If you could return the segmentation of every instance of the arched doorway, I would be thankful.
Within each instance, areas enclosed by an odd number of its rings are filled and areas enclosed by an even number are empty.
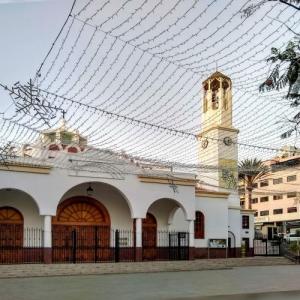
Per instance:
[[[185,207],[178,200],[167,198],[161,198],[153,201],[147,209],[147,216],[143,223],[143,258],[146,260],[175,260],[188,259],[189,255],[189,231],[183,228],[185,224],[182,222],[175,222],[179,225],[172,224],[174,221],[175,212],[179,210],[183,219],[186,218],[187,214]]]
[[[20,252],[23,246],[23,217],[21,213],[17,209],[10,207],[0,207],[0,263],[16,263],[21,259]]]
[[[90,197],[84,196],[76,196],[63,201],[58,207],[56,216],[52,218],[53,250],[53,261],[58,262],[74,261],[81,262],[91,262],[103,260],[109,260],[110,256],[110,218],[107,209],[98,201]]]
[[[23,245],[23,217],[21,213],[16,209],[11,207],[0,207],[0,247],[4,247],[15,246],[22,247]]]
[[[151,213],[147,213],[146,217],[142,222],[142,237],[143,255],[143,259],[146,260],[152,260],[156,257],[157,241],[157,222],[155,217]]]

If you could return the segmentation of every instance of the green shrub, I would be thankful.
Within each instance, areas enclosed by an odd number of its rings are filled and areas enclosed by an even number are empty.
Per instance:
[[[290,243],[289,248],[290,250],[299,256],[300,248],[300,246],[299,241],[294,241]]]

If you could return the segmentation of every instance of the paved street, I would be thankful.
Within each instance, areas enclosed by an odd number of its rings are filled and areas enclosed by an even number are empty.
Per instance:
[[[97,300],[101,299],[110,300],[120,299],[124,300],[157,299],[209,299],[213,300],[226,299],[247,299],[247,295],[243,296],[227,297],[205,297],[210,296],[288,291],[298,291],[292,293],[284,294],[284,299],[299,299],[300,295],[300,267],[296,265],[281,266],[244,267],[222,270],[152,273],[103,275],[83,276],[19,278],[0,279],[0,290],[1,300],[46,300],[50,299],[61,300]],[[269,299],[283,299],[281,294],[263,294],[252,299],[262,300]]]

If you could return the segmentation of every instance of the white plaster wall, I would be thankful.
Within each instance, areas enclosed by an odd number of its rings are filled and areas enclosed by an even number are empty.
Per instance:
[[[2,189],[0,192],[0,207],[7,206],[13,207],[21,212],[23,216],[24,220],[24,227],[31,228],[43,228],[43,217],[39,215],[38,207],[34,201],[30,196],[23,192],[15,190],[6,190]]]
[[[196,197],[196,210],[200,210],[204,214],[205,218],[205,239],[195,239],[195,247],[208,247],[208,239],[226,239],[227,241],[228,235],[228,204],[226,198],[214,198],[200,197]]]
[[[241,216],[240,209],[233,208],[235,209],[229,208],[228,213],[228,218],[229,216],[228,223],[228,230],[232,232],[234,235],[236,239],[236,247],[238,247],[238,249],[241,245],[241,223]]]
[[[40,174],[6,171],[0,171],[0,188],[16,188],[24,191],[32,196],[36,200],[41,215],[55,215],[58,203],[68,190],[81,183],[96,182],[102,182],[112,185],[117,188],[124,197],[128,200],[132,218],[145,218],[147,212],[152,203],[161,198],[170,198],[175,200],[184,208],[187,219],[194,219],[194,212],[195,206],[194,195],[195,191],[193,186],[178,186],[178,193],[176,193],[166,184],[141,183],[136,175],[126,175],[124,180],[90,177],[95,174],[82,173],[72,174],[66,170],[60,169],[53,169],[50,174]]]
[[[240,209],[240,198],[237,191],[231,190],[230,191],[230,195],[228,197],[228,205],[231,207],[233,207],[237,209]],[[226,191],[229,192],[229,190]]]
[[[169,224],[169,228],[170,230],[179,231],[189,231],[189,224],[185,217],[183,210],[180,208],[178,208],[175,213],[172,220],[172,223]]]
[[[207,238],[227,238],[228,230],[234,231],[238,246],[240,245],[241,235],[241,218],[240,211],[236,209],[230,209],[228,213],[228,204],[226,199],[218,198],[195,198],[194,186],[178,186],[178,193],[175,193],[167,184],[141,183],[136,175],[128,175],[122,180],[88,177],[70,175],[66,170],[54,169],[49,175],[7,171],[0,171],[0,189],[7,188],[13,188],[22,190],[33,197],[37,203],[36,207],[31,197],[9,196],[3,193],[0,200],[3,205],[9,205],[14,206],[20,210],[24,216],[26,226],[35,226],[43,224],[43,218],[39,215],[56,215],[57,206],[62,198],[66,198],[75,195],[86,194],[87,183],[91,181],[95,192],[95,197],[106,207],[110,214],[112,226],[122,228],[132,228],[132,218],[145,218],[149,208],[157,217],[159,228],[167,227],[168,222],[167,213],[171,208],[167,202],[162,202],[162,207],[158,208],[154,202],[159,199],[174,199],[182,210],[175,213],[174,224],[178,222],[176,227],[169,227],[180,230],[187,230],[188,228],[186,220],[194,220],[195,216],[195,208],[201,210],[205,215],[205,225],[206,231],[205,240],[196,240],[196,246],[201,247],[207,247]],[[113,189],[105,189],[104,185],[93,183],[97,181],[105,183],[115,186],[117,190]],[[84,183],[86,184],[80,188],[74,186]],[[73,191],[67,191],[74,187]],[[162,211],[166,208],[166,214]],[[233,199],[234,204],[237,199]]]

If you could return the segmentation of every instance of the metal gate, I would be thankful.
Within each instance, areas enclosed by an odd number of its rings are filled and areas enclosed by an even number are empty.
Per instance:
[[[170,233],[169,236],[169,245],[170,250],[169,257],[170,260],[188,260],[189,258],[189,233],[187,232],[176,232],[174,233]]]
[[[133,232],[129,230],[112,230],[106,226],[75,226],[53,225],[53,239],[52,254],[53,262],[68,263],[106,262],[134,261],[135,257],[135,250],[134,245]]]
[[[147,231],[143,233],[142,242],[143,260],[189,260],[189,232],[176,232],[162,231],[158,231],[154,233]]]
[[[279,256],[281,255],[280,246],[280,240],[276,240],[260,239],[255,239],[254,242],[254,255],[257,256]]]
[[[31,263],[43,263],[43,230],[39,228],[23,228],[23,225],[17,224],[0,224],[0,264],[8,264]]]

